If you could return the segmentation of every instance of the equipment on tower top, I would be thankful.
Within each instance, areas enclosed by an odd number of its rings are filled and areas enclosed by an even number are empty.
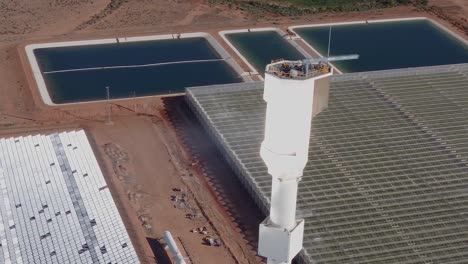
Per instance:
[[[281,59],[277,60],[273,60],[271,64],[267,65],[266,72],[273,74],[281,78],[303,79],[316,76],[322,74],[328,73],[332,70],[328,62],[336,61],[353,60],[359,58],[359,55],[355,54],[345,55],[329,57],[324,57],[305,59],[300,60],[296,61],[288,61]]]

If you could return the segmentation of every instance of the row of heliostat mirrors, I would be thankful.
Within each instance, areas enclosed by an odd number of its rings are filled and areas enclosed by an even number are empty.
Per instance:
[[[41,135],[4,139],[0,139],[0,263],[138,263],[138,258],[102,174],[85,134],[83,130],[49,135]]]

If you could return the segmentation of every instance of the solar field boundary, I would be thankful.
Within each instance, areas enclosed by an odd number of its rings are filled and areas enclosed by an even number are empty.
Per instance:
[[[332,75],[331,78],[332,81],[338,81],[359,80],[367,78],[380,78],[402,76],[411,76],[420,74],[424,74],[441,73],[457,71],[468,71],[468,63],[461,63],[463,64],[441,65],[434,66],[416,67],[406,68],[375,71],[361,72],[349,73],[337,75]]]

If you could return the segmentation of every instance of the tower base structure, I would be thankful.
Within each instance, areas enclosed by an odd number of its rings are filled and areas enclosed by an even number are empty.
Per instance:
[[[259,235],[259,241],[258,254],[264,256],[268,256],[268,264],[284,264],[291,263],[292,259],[299,253],[302,247],[304,228],[304,220],[302,219],[296,221],[296,225],[290,230],[276,226],[271,222],[269,216],[260,224]]]

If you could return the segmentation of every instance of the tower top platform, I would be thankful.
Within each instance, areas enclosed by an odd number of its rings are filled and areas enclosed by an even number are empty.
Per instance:
[[[290,61],[281,59],[272,62],[272,63],[267,65],[265,71],[266,73],[277,77],[282,79],[286,79],[303,80],[316,77],[325,74],[330,73],[332,70],[331,66],[326,62],[308,63],[301,60],[299,61]]]

